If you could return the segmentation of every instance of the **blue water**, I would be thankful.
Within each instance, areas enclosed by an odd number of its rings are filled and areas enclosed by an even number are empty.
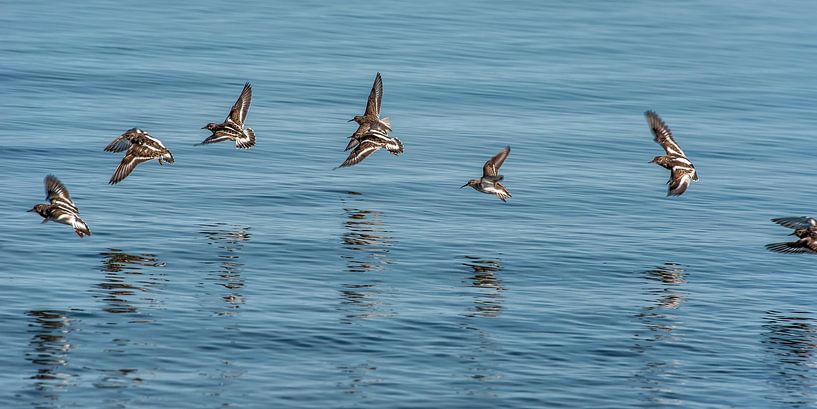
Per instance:
[[[816,3],[808,1],[557,2],[218,2],[207,0],[184,5],[158,1],[6,2],[0,6],[0,192],[0,408],[420,407],[424,408],[814,407],[817,403],[817,284],[813,256],[769,253],[764,244],[791,239],[770,217],[816,215],[813,162],[817,146]],[[353,168],[331,170],[345,159],[343,149],[378,70],[384,82],[383,112],[406,147],[400,158],[379,152]],[[647,162],[659,153],[642,116],[650,108],[664,117],[702,177],[680,198],[665,198],[668,171]],[[122,156],[101,151],[117,135],[136,125],[162,140],[177,158],[173,167],[146,162],[118,186],[106,185]],[[193,147],[208,134],[199,127],[224,118],[246,80],[253,83],[254,97],[247,122],[259,136],[256,148],[239,152],[228,143]],[[51,172],[65,182],[94,235],[80,240],[65,225],[45,224],[26,210],[43,199],[42,178]],[[460,186],[480,173],[483,162],[507,144],[513,149],[501,172],[513,197],[508,203]]]

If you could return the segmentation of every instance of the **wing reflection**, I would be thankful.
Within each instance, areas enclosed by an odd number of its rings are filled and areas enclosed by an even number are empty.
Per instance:
[[[218,248],[217,257],[217,263],[219,267],[209,279],[227,290],[222,296],[226,309],[217,313],[218,315],[227,316],[235,315],[240,306],[245,302],[244,297],[241,293],[241,289],[244,288],[245,282],[241,275],[244,263],[240,262],[239,254],[245,242],[251,240],[250,228],[243,226],[232,226],[220,223],[212,225],[204,225],[201,233],[207,237],[208,244]],[[214,262],[205,262],[210,265]]]
[[[502,293],[504,290],[498,277],[497,273],[502,270],[501,264],[498,260],[484,259],[478,257],[464,256],[465,261],[461,264],[470,268],[473,274],[469,279],[469,286],[477,289],[474,299],[474,309],[468,316],[496,317],[502,312]]]
[[[38,398],[42,400],[37,406],[50,402],[55,407],[60,407],[59,398],[59,393],[67,387],[73,384],[77,375],[70,372],[68,359],[73,347],[68,338],[76,321],[70,318],[69,312],[58,310],[33,310],[26,313],[33,321],[29,326],[33,334],[29,346],[26,357],[36,369],[36,373],[30,377],[34,380],[34,387],[41,394]]]
[[[681,360],[670,354],[677,353],[677,348],[671,348],[672,344],[679,342],[675,334],[681,323],[673,312],[681,307],[684,300],[685,268],[672,262],[663,265],[646,271],[643,274],[647,286],[645,292],[649,300],[647,305],[635,316],[643,326],[643,330],[635,334],[633,350],[644,358],[644,367],[635,376],[641,385],[642,396],[650,406],[671,405],[683,405],[680,395],[674,391],[673,387],[683,376],[678,370]]]
[[[162,278],[163,274],[158,274],[152,270],[156,267],[164,267],[165,263],[159,261],[155,255],[146,253],[140,254],[130,254],[118,249],[110,249],[99,254],[103,257],[101,270],[106,273],[104,280],[95,286],[103,291],[94,298],[100,298],[108,305],[102,309],[110,313],[139,313],[137,304],[153,304],[158,301],[148,295],[150,288],[166,280]],[[147,266],[147,275],[141,271]]]
[[[392,243],[390,233],[385,227],[383,220],[383,213],[378,211],[345,207],[346,219],[344,223],[345,231],[341,237],[343,247],[348,251],[342,257],[347,263],[346,272],[356,274],[345,276],[349,281],[341,285],[340,293],[341,297],[341,309],[346,312],[342,322],[350,323],[357,319],[367,319],[391,316],[395,313],[383,305],[381,294],[383,290],[378,287],[380,280],[360,280],[368,275],[359,275],[360,273],[383,272],[391,262],[389,254]]]
[[[782,392],[774,395],[776,400],[780,400],[788,406],[799,407],[810,407],[817,403],[813,392],[816,384],[815,373],[817,362],[817,323],[809,312],[791,312],[767,311],[763,318],[763,332],[761,338],[767,354],[770,358],[766,360],[771,367],[769,383]]]

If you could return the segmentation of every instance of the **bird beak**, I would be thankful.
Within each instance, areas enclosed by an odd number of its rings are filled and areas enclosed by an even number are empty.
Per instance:
[[[355,120],[353,119],[351,119],[346,122],[351,122]]]
[[[33,212],[34,210],[34,208],[27,210],[27,212]]]
[[[465,185],[461,186],[461,188],[463,188],[469,185],[467,182]]]
[[[201,128],[202,129],[207,129],[207,126],[206,125]]]
[[[791,236],[796,235],[796,231],[790,234],[789,235]]]

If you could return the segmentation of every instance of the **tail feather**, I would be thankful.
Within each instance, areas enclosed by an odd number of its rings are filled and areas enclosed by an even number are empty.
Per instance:
[[[244,131],[244,136],[236,138],[236,148],[241,149],[248,149],[256,145],[256,137],[252,128],[246,128]]]

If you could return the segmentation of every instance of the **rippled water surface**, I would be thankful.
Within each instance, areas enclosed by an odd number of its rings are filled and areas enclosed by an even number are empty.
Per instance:
[[[817,257],[766,252],[764,244],[792,239],[770,217],[816,215],[813,163],[817,145],[817,52],[814,2],[515,2],[290,2],[222,3],[206,0],[185,5],[165,2],[7,2],[0,7],[0,211],[4,217],[0,249],[0,406],[9,408],[424,407],[692,407],[807,407],[817,405]],[[345,159],[343,149],[378,70],[384,80],[383,112],[406,147],[402,157],[378,152],[356,167],[331,170]],[[665,119],[702,177],[683,197],[665,198],[667,171],[647,162],[659,153],[642,116],[650,108]],[[120,185],[106,185],[122,156],[101,150],[126,129],[138,126],[163,141],[177,158],[173,166],[144,163]],[[253,84],[254,97],[247,123],[259,135],[256,148],[240,152],[227,143],[193,147],[208,134],[200,126],[224,118],[246,80]],[[26,209],[43,200],[42,178],[51,172],[64,181],[94,234],[81,240],[65,225],[43,223]],[[507,144],[513,149],[501,172],[513,197],[508,204],[460,185],[480,174],[483,162]]]

